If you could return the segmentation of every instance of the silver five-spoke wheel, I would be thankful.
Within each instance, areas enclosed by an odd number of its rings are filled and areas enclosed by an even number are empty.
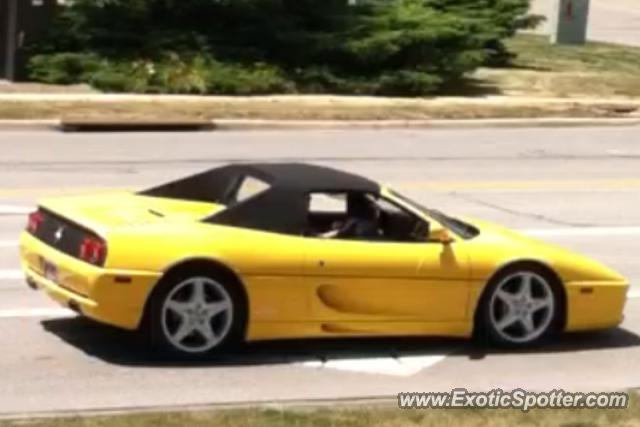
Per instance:
[[[495,288],[489,301],[489,319],[492,328],[501,339],[509,343],[518,344],[524,344],[532,342],[544,335],[550,328],[554,318],[556,302],[552,288],[548,280],[541,275],[527,271],[523,271],[510,274],[501,279]]]
[[[211,278],[205,277],[194,277],[185,280],[175,286],[168,294],[164,300],[161,310],[161,324],[163,333],[171,345],[180,351],[188,353],[204,353],[212,349],[222,342],[228,334],[232,325],[233,317],[233,304],[232,299],[225,287]]]

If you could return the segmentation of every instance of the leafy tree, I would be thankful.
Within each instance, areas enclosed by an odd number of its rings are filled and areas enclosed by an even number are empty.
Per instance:
[[[48,43],[33,47],[32,77],[49,81],[85,81],[108,90],[165,91],[204,93],[252,93],[252,76],[268,78],[272,85],[256,84],[256,92],[287,89],[308,92],[368,93],[402,95],[422,95],[432,92],[442,85],[457,80],[492,57],[505,52],[500,42],[524,24],[521,18],[526,12],[529,0],[370,0],[356,6],[349,6],[346,0],[76,0],[60,14]],[[181,78],[193,81],[193,85],[175,82]],[[162,70],[163,78],[159,78],[156,70]],[[65,69],[71,70],[73,75],[65,75]]]
[[[487,50],[487,62],[491,65],[506,65],[512,58],[503,43],[504,39],[513,36],[518,30],[535,28],[544,20],[543,16],[529,14],[530,0],[424,0],[426,4],[438,10],[446,10],[461,16],[471,17],[482,21],[481,29],[477,36],[484,38],[484,45]]]

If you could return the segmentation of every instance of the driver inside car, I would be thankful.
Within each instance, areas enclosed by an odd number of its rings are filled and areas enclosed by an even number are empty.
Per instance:
[[[332,226],[331,230],[321,234],[319,237],[326,238],[379,238],[383,236],[380,227],[380,209],[377,204],[364,195],[360,194],[349,195],[348,201],[347,218],[343,221],[336,221]]]

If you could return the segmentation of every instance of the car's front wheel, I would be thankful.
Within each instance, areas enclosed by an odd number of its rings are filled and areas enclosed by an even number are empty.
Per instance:
[[[489,285],[481,306],[481,324],[483,333],[495,344],[513,347],[521,347],[534,345],[542,342],[550,337],[558,328],[561,305],[556,283],[548,274],[532,269],[512,269],[496,277]]]
[[[238,294],[236,285],[214,275],[181,275],[165,281],[161,284],[152,301],[150,321],[151,337],[154,345],[169,354],[182,357],[195,358],[222,353],[241,341],[243,332],[244,307]]]

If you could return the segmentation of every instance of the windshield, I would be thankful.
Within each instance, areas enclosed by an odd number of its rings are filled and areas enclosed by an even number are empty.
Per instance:
[[[440,211],[428,208],[417,202],[389,188],[388,192],[414,209],[437,221],[445,227],[464,239],[470,239],[479,235],[479,231],[476,227],[461,220],[447,215]]]

